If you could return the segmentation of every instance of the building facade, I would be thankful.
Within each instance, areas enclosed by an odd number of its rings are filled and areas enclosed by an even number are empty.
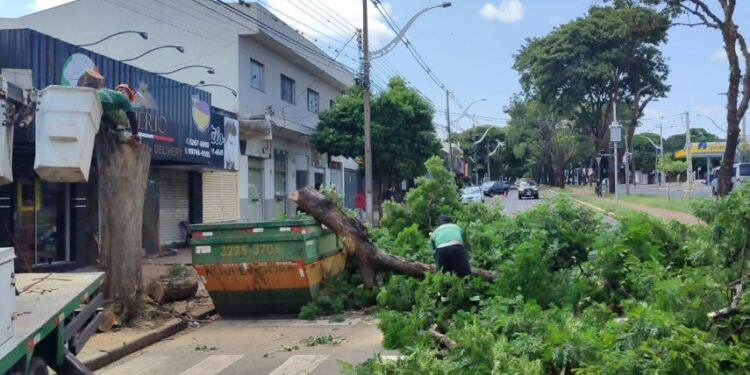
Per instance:
[[[177,2],[142,0],[119,2],[103,0],[78,0],[64,5],[16,19],[0,19],[0,28],[15,27],[31,28],[76,43],[91,42],[124,30],[135,30],[149,33],[146,41],[136,35],[121,35],[90,47],[93,51],[117,59],[125,59],[164,45],[182,46],[184,53],[168,49],[156,51],[131,62],[135,66],[154,72],[168,72],[188,66],[201,66],[176,71],[167,76],[180,82],[192,85],[202,83],[210,85],[202,88],[212,94],[212,105],[222,111],[237,114],[238,133],[227,133],[226,142],[237,147],[239,156],[232,165],[239,173],[217,171],[202,175],[203,217],[205,222],[234,219],[269,220],[282,215],[293,216],[296,207],[287,199],[289,192],[304,186],[335,185],[351,206],[358,187],[358,165],[353,160],[317,154],[309,141],[317,126],[319,112],[330,107],[334,99],[353,83],[353,74],[258,3],[222,4],[208,0]]]
[[[155,253],[165,244],[185,242],[185,223],[203,221],[203,171],[236,174],[227,161],[239,155],[224,141],[231,132],[238,133],[236,115],[211,107],[211,94],[205,91],[123,63],[29,29],[0,29],[0,68],[4,78],[22,87],[41,89],[51,85],[76,86],[78,79],[87,68],[99,71],[109,86],[126,82],[138,91],[134,106],[140,126],[142,141],[152,149],[152,166],[147,187],[144,221],[143,241],[146,252]],[[33,170],[37,142],[35,124],[26,127],[15,129],[12,152],[14,182],[0,187],[0,246],[12,246],[18,250],[20,263],[26,268],[78,266],[96,263],[98,252],[98,207],[106,202],[99,201],[96,168],[92,168],[87,183],[54,183],[41,180]]]

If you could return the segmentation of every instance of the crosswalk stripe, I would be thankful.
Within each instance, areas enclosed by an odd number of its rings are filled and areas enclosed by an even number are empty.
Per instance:
[[[108,375],[136,375],[147,374],[151,372],[151,370],[170,359],[170,356],[144,356],[137,359],[121,365],[110,370],[105,371],[101,374]]]
[[[293,375],[306,374],[311,372],[319,365],[329,357],[328,355],[294,355],[268,375]]]
[[[218,373],[231,365],[244,356],[242,355],[211,355],[209,357],[179,374],[180,375],[213,375]]]

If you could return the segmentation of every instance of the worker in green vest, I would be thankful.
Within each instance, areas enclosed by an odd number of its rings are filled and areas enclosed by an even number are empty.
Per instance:
[[[98,98],[104,111],[102,118],[102,123],[112,135],[116,137],[118,140],[132,144],[139,142],[138,132],[139,128],[137,118],[131,103],[135,101],[135,91],[126,84],[121,84],[117,86],[115,90],[104,88],[104,78],[96,71],[89,69],[79,79],[78,86],[96,88]]]
[[[467,276],[471,274],[471,269],[461,233],[461,228],[452,222],[451,218],[446,215],[442,214],[438,216],[439,226],[430,234],[430,246],[434,254],[437,269],[442,272],[452,272],[461,277]]]

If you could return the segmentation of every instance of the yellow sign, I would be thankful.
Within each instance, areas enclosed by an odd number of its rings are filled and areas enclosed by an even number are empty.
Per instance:
[[[704,156],[709,155],[714,156],[723,154],[725,150],[725,142],[699,142],[697,143],[691,143],[691,149],[690,149],[692,156]],[[680,159],[686,158],[687,151],[685,149],[674,152],[675,158]]]

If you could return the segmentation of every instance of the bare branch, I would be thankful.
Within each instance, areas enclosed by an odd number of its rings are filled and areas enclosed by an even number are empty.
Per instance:
[[[636,118],[642,114],[649,102],[650,102],[655,99],[655,95],[651,95],[642,102],[635,117],[637,117]]]
[[[706,26],[710,28],[717,28],[718,30],[719,26],[717,24],[705,22],[695,23],[684,23],[678,22],[676,23],[671,23],[670,26],[687,26],[691,27],[702,26]]]
[[[692,9],[684,4],[680,3],[680,6],[688,12],[700,18],[704,23],[711,24],[717,24],[720,28],[723,24],[723,20],[715,15],[710,9],[703,1],[699,0],[687,0],[695,4],[695,9]],[[710,18],[712,22],[709,21],[709,17]]]

